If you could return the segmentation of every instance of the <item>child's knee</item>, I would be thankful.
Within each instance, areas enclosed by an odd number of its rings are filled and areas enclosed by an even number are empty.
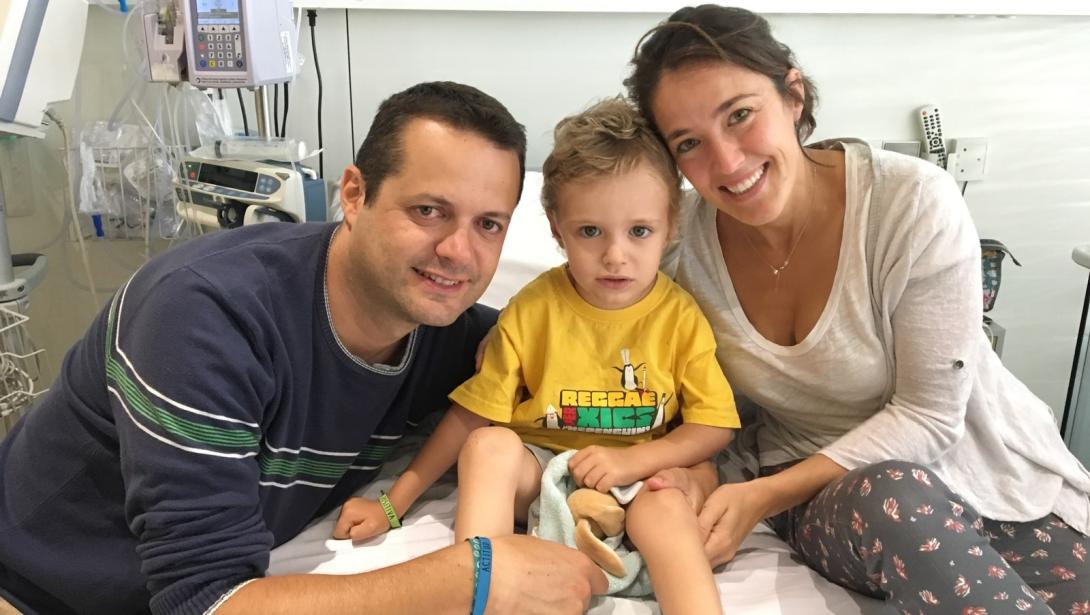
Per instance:
[[[688,521],[695,523],[695,514],[681,491],[677,489],[665,489],[653,491],[644,486],[629,505],[626,512],[626,531],[633,541],[638,543],[641,537],[649,533],[661,533],[667,528],[677,528]]]
[[[491,464],[510,464],[506,467],[517,467],[517,463],[522,457],[524,448],[521,440],[515,432],[506,427],[490,426],[476,429],[470,433],[459,455],[459,464],[478,462],[483,462]]]

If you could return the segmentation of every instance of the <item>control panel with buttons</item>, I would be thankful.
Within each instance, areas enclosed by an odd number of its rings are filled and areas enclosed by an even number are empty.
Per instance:
[[[199,88],[228,88],[255,87],[291,81],[296,75],[299,66],[298,39],[292,0],[180,0],[184,7],[185,40],[188,68],[188,81]]]
[[[203,69],[220,71],[222,72],[245,68],[244,48],[239,25],[199,25],[197,27],[197,39],[195,53],[198,65]]]
[[[185,181],[179,182],[185,187],[178,190],[192,189],[229,198],[256,201],[266,201],[281,188],[282,182],[274,175],[240,169],[230,166],[190,161],[185,161]]]

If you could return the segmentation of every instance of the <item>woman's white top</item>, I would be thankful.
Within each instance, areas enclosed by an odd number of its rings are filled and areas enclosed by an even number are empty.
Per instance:
[[[1090,474],[1064,446],[1050,409],[1009,372],[993,352],[982,329],[981,255],[978,235],[952,176],[930,163],[854,143],[844,143],[847,203],[838,265],[828,302],[812,331],[797,345],[783,346],[767,340],[751,325],[740,305],[723,258],[715,224],[716,210],[693,193],[685,197],[680,223],[681,242],[671,251],[663,268],[696,298],[716,333],[719,361],[736,393],[761,409],[744,442],[755,436],[760,466],[774,465],[821,453],[849,470],[875,462],[896,459],[926,464],[986,518],[1010,521],[1035,520],[1054,512],[1085,535],[1090,527]]]

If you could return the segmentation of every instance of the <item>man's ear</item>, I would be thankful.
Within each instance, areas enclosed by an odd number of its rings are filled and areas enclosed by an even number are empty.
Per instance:
[[[784,80],[787,88],[792,94],[787,101],[792,108],[795,124],[800,121],[806,97],[805,87],[802,74],[797,68],[791,68],[785,76]]]
[[[342,176],[340,186],[340,194],[341,206],[346,226],[351,230],[355,222],[359,209],[366,206],[365,201],[365,181],[359,169],[351,163],[346,168]]]

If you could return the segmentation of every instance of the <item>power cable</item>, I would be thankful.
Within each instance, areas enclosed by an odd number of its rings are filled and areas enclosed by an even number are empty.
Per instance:
[[[284,104],[283,117],[280,129],[280,136],[286,138],[287,136],[287,130],[286,132],[289,107],[289,83],[285,82],[284,85]]]
[[[349,12],[346,7],[345,12],[346,42],[348,75],[349,97],[350,129],[350,135],[352,147],[350,157],[353,161],[356,156],[356,148],[354,118],[354,107],[352,79],[352,61],[350,31],[349,20]]]
[[[246,109],[240,88],[237,88],[236,91],[237,96],[240,107],[243,124],[244,128],[244,132],[245,136],[249,136],[249,130]]]
[[[323,131],[322,127],[323,85],[316,45],[315,28],[317,14],[315,9],[308,9],[307,14],[311,37],[312,51],[318,84],[318,100],[317,117],[319,156],[319,176],[324,177]]]
[[[279,100],[280,84],[274,84],[273,93],[272,123],[273,135],[276,137],[280,137],[279,108]]]

